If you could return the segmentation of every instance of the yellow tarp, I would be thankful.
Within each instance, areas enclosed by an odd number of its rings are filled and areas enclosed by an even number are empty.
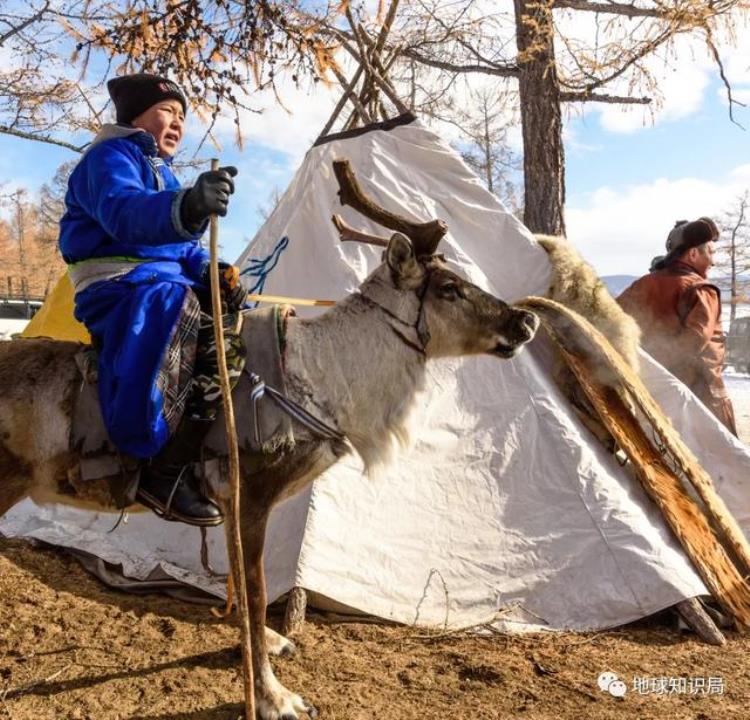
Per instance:
[[[30,321],[20,336],[29,338],[38,337],[45,337],[54,339],[90,343],[90,336],[84,325],[77,321],[74,316],[74,296],[73,287],[66,272],[60,279],[39,310]]]

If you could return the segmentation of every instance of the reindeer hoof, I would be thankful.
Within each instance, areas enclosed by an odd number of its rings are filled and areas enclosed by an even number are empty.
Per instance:
[[[282,645],[277,654],[278,657],[284,657],[286,658],[291,657],[297,654],[297,647],[293,641],[287,640],[285,644]]]
[[[256,707],[257,717],[263,720],[299,720],[303,714],[312,719],[318,716],[318,710],[301,697],[284,688],[272,675],[270,681],[266,687],[261,689],[260,696],[256,695]]]
[[[287,638],[269,628],[265,628],[265,634],[268,653],[272,656],[283,657],[289,657],[296,654],[297,649],[295,644]]]

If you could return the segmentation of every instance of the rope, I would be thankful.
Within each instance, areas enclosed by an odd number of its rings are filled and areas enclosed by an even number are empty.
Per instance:
[[[270,254],[264,258],[260,259],[250,258],[248,266],[240,271],[240,276],[247,276],[252,278],[256,278],[255,283],[248,290],[248,294],[262,294],[267,277],[273,270],[276,266],[282,253],[288,246],[290,241],[288,236],[283,236],[278,242]],[[259,301],[256,301],[252,307],[257,307]]]

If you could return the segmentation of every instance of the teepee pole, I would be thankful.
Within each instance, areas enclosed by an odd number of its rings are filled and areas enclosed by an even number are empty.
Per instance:
[[[361,103],[353,88],[347,92],[349,98],[356,111],[364,123],[368,124],[372,122],[369,114],[366,109]],[[340,70],[334,65],[331,69],[338,81],[344,88],[348,88],[348,84],[346,78]]]
[[[226,531],[230,562],[238,600],[238,613],[240,621],[246,720],[255,720],[254,687],[249,609],[240,526],[240,481],[238,444],[229,377],[224,350],[224,340],[218,264],[218,216],[212,215],[210,219],[210,280],[215,342],[223,401],[229,459],[229,471],[231,487],[231,510],[226,516]],[[211,170],[219,170],[218,159],[211,159]]]
[[[383,49],[388,35],[390,31],[397,12],[400,0],[392,0],[385,19],[382,25],[375,47],[374,55],[379,56]]]
[[[726,644],[726,638],[710,616],[705,610],[696,596],[689,599],[681,601],[674,606],[682,619],[702,640],[708,644],[718,646],[722,646]]]
[[[328,135],[339,116],[344,106],[349,99],[351,94],[358,83],[364,69],[361,64],[357,69],[354,75],[347,85],[344,86],[343,93],[326,124],[318,136],[318,140]]]

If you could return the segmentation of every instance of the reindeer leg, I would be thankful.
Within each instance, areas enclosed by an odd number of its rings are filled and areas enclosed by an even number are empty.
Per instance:
[[[266,638],[266,607],[267,599],[262,558],[267,516],[258,515],[256,508],[256,513],[242,513],[242,533],[246,578],[248,586],[248,598],[250,606],[250,620],[252,636],[252,656],[255,686],[256,712],[259,720],[299,720],[301,713],[305,713],[311,718],[317,717],[316,709],[296,694],[285,688],[276,678],[269,660]]]
[[[280,657],[288,657],[294,655],[297,650],[296,646],[293,642],[283,635],[274,631],[270,627],[265,627],[265,638],[269,655]]]

